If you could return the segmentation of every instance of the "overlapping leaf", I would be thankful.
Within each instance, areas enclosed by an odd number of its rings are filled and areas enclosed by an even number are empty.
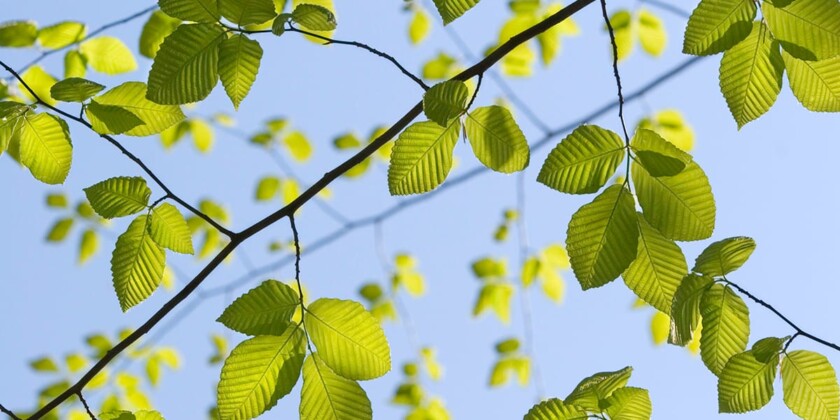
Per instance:
[[[825,356],[811,351],[803,350],[787,352],[781,363],[781,375],[783,387],[784,402],[794,413],[804,419],[836,419],[840,410],[840,392],[835,371]]]
[[[417,194],[433,190],[445,180],[452,166],[452,154],[460,133],[460,124],[458,120],[454,120],[445,128],[432,121],[415,123],[402,132],[394,144],[388,174],[388,182],[390,194],[397,195]]]
[[[811,111],[824,112],[840,112],[840,56],[830,59],[819,61],[806,61],[798,59],[783,51],[783,58],[791,90],[802,105]]]
[[[652,406],[648,390],[632,387],[625,387],[616,390],[610,397],[605,400],[606,412],[611,420],[650,420],[652,412]]]
[[[434,3],[446,26],[447,25],[462,15],[467,11],[479,3],[480,0],[434,0]]]
[[[510,173],[523,170],[528,165],[530,158],[530,150],[524,135],[511,114],[506,108],[499,106],[489,106],[476,109],[467,115],[465,126],[465,132],[475,155],[485,166],[493,170],[504,173]]]
[[[757,10],[757,6],[753,0],[701,0],[689,19],[684,36],[683,52],[687,54],[700,55],[709,55],[719,53],[732,47],[748,36],[753,28],[753,23]]]
[[[726,364],[718,379],[718,389],[719,411],[723,413],[742,413],[759,409],[768,403],[774,394],[773,384],[780,359],[777,354],[765,362],[761,362],[756,359],[751,350],[734,356]]]
[[[703,327],[703,333],[700,339],[701,358],[708,368],[716,375],[720,375],[727,361],[733,356],[744,351],[748,342],[750,333],[749,310],[743,301],[730,287],[719,284],[713,284],[703,295],[700,305],[700,311]]]
[[[665,237],[648,223],[641,214],[637,214],[637,219],[639,226],[639,237],[636,257],[622,275],[626,284],[640,298],[655,308],[665,313],[670,313],[673,297],[682,279],[687,273],[687,266],[683,253],[674,241]]]
[[[142,29],[139,40],[139,52],[147,58],[154,59],[164,39],[173,32],[181,24],[181,20],[170,16],[159,10],[153,11]]]
[[[577,406],[592,411],[601,412],[601,403],[610,397],[617,390],[625,386],[629,380],[632,373],[632,367],[628,366],[618,371],[610,372],[600,372],[583,379],[565,399],[565,403]]]
[[[143,210],[147,207],[151,192],[143,178],[137,177],[114,177],[84,189],[87,198],[96,213],[105,218],[112,218],[125,216],[137,213]]]
[[[833,0],[809,0],[805,1],[779,0],[767,0],[762,3],[762,14],[774,36],[788,53],[800,59],[807,60],[823,60],[840,56],[840,3]]]
[[[70,141],[69,131],[65,122],[58,117],[44,113],[38,114],[28,113],[23,116],[18,124],[19,154],[21,164],[27,167],[35,178],[47,184],[58,184],[63,183],[70,171],[72,160],[72,145]]]
[[[432,86],[424,95],[423,100],[423,109],[426,117],[443,127],[448,127],[451,120],[459,116],[466,110],[466,106],[469,95],[469,89],[464,82],[456,80],[450,80]]]
[[[555,398],[551,398],[532,407],[525,416],[523,420],[584,420],[590,418],[589,414],[583,409],[571,404],[565,404],[562,400]]]
[[[702,297],[705,292],[713,283],[713,279],[709,277],[692,274],[688,274],[683,278],[682,282],[675,293],[670,312],[671,320],[671,327],[668,342],[675,345],[684,346],[690,342],[695,331],[700,321],[700,305]]]
[[[336,29],[337,23],[336,19],[332,11],[325,7],[313,4],[301,4],[296,6],[292,14],[292,19],[306,29],[318,31],[331,31]]]
[[[301,391],[301,401],[299,407],[301,420],[372,420],[371,404],[365,392],[358,383],[338,375],[323,361],[318,352],[309,356],[304,363],[303,370],[303,387]]]
[[[191,232],[183,216],[176,207],[168,203],[163,203],[153,209],[151,213],[150,232],[152,239],[158,244],[163,247],[179,253],[188,254],[194,254]]]
[[[262,23],[273,19],[277,14],[275,10],[275,6],[273,0],[217,0],[219,4],[219,10],[221,15],[232,23],[242,26]]]
[[[625,157],[624,143],[616,133],[594,125],[581,125],[565,138],[550,152],[539,173],[538,181],[558,191],[574,194],[583,194],[596,192],[608,181]]]
[[[50,90],[52,98],[59,101],[72,102],[83,102],[100,92],[105,86],[82,78],[68,78],[53,85]]]
[[[685,169],[692,159],[691,155],[681,150],[673,144],[666,140],[654,131],[640,127],[635,134],[631,142],[631,146],[640,164],[647,170],[650,175],[655,177],[676,175]]]
[[[146,136],[159,133],[183,120],[185,117],[179,106],[173,105],[161,105],[146,99],[147,87],[143,82],[126,82],[93,99],[99,104],[115,106],[125,109],[139,118],[144,124],[134,127],[123,134],[130,136]]]
[[[126,232],[119,236],[111,261],[111,268],[114,286],[121,308],[125,311],[143,301],[153,293],[161,282],[165,265],[165,253],[162,247],[155,243],[148,232],[147,215],[140,215],[129,226]]]
[[[182,104],[200,101],[209,95],[218,80],[219,45],[226,36],[220,25],[204,24],[189,24],[180,26],[170,35],[162,43],[149,73],[147,98],[159,104]]]
[[[221,42],[220,46],[218,68],[222,83],[235,108],[237,108],[241,102],[248,94],[256,78],[259,69],[263,51],[258,42],[250,39],[243,35],[237,34]]]
[[[92,101],[85,106],[84,110],[93,130],[100,134],[121,134],[145,124],[140,118],[126,109],[115,105],[103,105],[95,101]]]
[[[218,21],[221,17],[218,7],[218,0],[157,0],[162,11],[172,17],[187,21],[213,23]]]
[[[692,271],[714,277],[723,276],[731,272],[736,270],[746,262],[755,249],[756,245],[754,239],[747,237],[732,237],[711,244],[697,257],[694,267]]]
[[[295,310],[299,307],[299,297],[295,290],[285,284],[275,280],[267,280],[257,287],[242,295],[227,307],[217,321],[231,329],[249,335],[278,335],[285,331]]]

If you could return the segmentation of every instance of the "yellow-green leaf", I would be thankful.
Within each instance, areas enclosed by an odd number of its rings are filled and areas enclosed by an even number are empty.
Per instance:
[[[530,149],[524,135],[508,109],[501,106],[490,106],[477,109],[466,116],[465,131],[476,157],[487,167],[497,172],[510,173],[520,171],[527,167],[530,159]]]
[[[78,261],[81,265],[86,262],[98,251],[99,245],[99,239],[95,230],[91,229],[87,229],[81,234],[78,255]]]
[[[275,10],[275,6],[273,0],[218,0],[221,15],[232,23],[242,26],[263,23],[273,19],[277,14]]]
[[[616,133],[594,125],[581,125],[565,138],[550,152],[541,169],[537,179],[540,183],[559,191],[572,194],[584,194],[597,192],[609,179],[623,160],[625,155],[624,143]]]
[[[638,21],[638,32],[639,40],[643,49],[649,54],[656,57],[661,55],[667,45],[667,32],[661,19],[650,11],[643,8],[638,11],[637,19]]]
[[[697,257],[694,267],[692,271],[714,277],[723,276],[736,270],[744,264],[753,252],[756,246],[755,242],[752,238],[746,237],[732,237],[711,244]]]
[[[39,65],[34,65],[21,74],[21,79],[28,85],[41,101],[49,105],[55,105],[56,101],[51,97],[50,90],[53,85],[57,83],[57,79],[45,71],[43,67]],[[36,98],[24,87],[20,85],[20,90],[25,98],[36,102]]]
[[[220,15],[218,7],[218,0],[158,0],[158,4],[162,11],[172,17],[186,21],[215,23],[220,19]]]
[[[307,29],[317,31],[331,31],[337,28],[337,24],[335,16],[330,10],[325,7],[314,4],[298,4],[295,8],[292,14],[292,19],[297,23]]]
[[[183,216],[176,207],[168,203],[163,203],[153,209],[151,213],[150,230],[151,237],[158,245],[176,252],[186,254],[193,254],[194,250],[192,242],[192,236]]]
[[[652,413],[652,406],[648,390],[632,387],[625,387],[616,390],[610,397],[605,400],[605,411],[611,420],[650,420]]]
[[[590,418],[589,414],[583,409],[571,404],[566,404],[561,400],[557,398],[551,398],[540,403],[532,407],[524,417],[524,420],[585,420]]]
[[[830,59],[819,61],[806,61],[798,59],[783,51],[783,58],[791,90],[802,105],[811,111],[824,112],[840,112],[840,56]]]
[[[403,195],[424,193],[432,190],[439,186],[446,178],[452,166],[452,154],[460,133],[460,123],[456,118],[445,128],[432,121],[419,122],[410,126],[401,133],[394,146],[388,172],[388,180],[389,190],[392,195]]]
[[[181,20],[170,16],[159,10],[153,11],[142,29],[139,40],[139,53],[148,58],[154,59],[164,39],[173,32],[181,24]]]
[[[639,226],[639,238],[636,258],[624,272],[622,276],[626,284],[640,298],[658,310],[666,313],[670,312],[673,297],[682,279],[687,273],[687,265],[683,253],[674,241],[665,237],[648,223],[641,214],[637,214],[637,222]]]
[[[256,78],[259,69],[263,51],[258,42],[250,39],[243,35],[237,34],[221,42],[219,49],[219,57],[218,68],[222,83],[235,108],[237,108],[241,102],[248,94]]]
[[[714,284],[703,294],[700,305],[700,311],[703,327],[703,333],[700,339],[701,358],[708,368],[716,375],[720,375],[727,361],[734,355],[744,351],[748,342],[750,330],[749,311],[745,303],[730,287],[719,284]]]
[[[80,51],[86,59],[88,64],[96,71],[110,75],[115,75],[133,71],[137,68],[137,64],[131,51],[122,41],[115,37],[103,36],[87,40],[80,45]]]
[[[148,232],[148,221],[146,215],[142,215],[133,220],[124,234],[119,236],[111,261],[111,268],[114,286],[121,307],[124,312],[141,302],[151,295],[157,288],[162,278],[165,265],[165,251],[152,240]]]
[[[640,164],[647,170],[649,174],[655,177],[664,176],[672,176],[676,175],[685,169],[686,165],[690,163],[692,159],[691,155],[684,152],[655,132],[644,128],[639,128],[635,134],[631,142],[631,146]]]
[[[63,120],[58,117],[44,113],[40,114],[28,113],[23,116],[17,133],[19,140],[19,154],[21,164],[27,167],[35,178],[47,184],[59,184],[63,183],[70,171],[72,160],[72,146],[67,125]]]
[[[409,38],[412,44],[419,44],[427,37],[431,29],[432,23],[429,14],[421,7],[418,6],[413,8],[412,18],[408,30]]]
[[[281,335],[290,322],[291,317],[300,304],[297,293],[290,286],[275,280],[267,280],[257,287],[242,295],[227,307],[217,321],[231,329],[249,335]]]
[[[225,37],[225,32],[219,25],[209,24],[186,24],[180,26],[170,35],[162,43],[149,73],[147,98],[159,104],[182,104],[200,101],[209,95],[218,81],[219,46]]]
[[[125,109],[140,118],[144,123],[129,130],[123,134],[131,136],[147,136],[161,132],[183,120],[185,117],[179,106],[173,105],[161,105],[146,99],[147,87],[143,82],[126,82],[93,99],[99,104],[116,106]]]
[[[86,25],[80,22],[70,21],[64,21],[56,24],[41,28],[38,32],[37,39],[41,46],[48,49],[60,49],[78,42],[85,38],[87,31]]]
[[[309,160],[313,153],[313,148],[307,137],[301,131],[294,131],[283,138],[282,143],[287,149],[294,160],[301,162]]]
[[[95,95],[106,87],[102,85],[82,78],[68,78],[53,85],[50,90],[52,98],[59,101],[70,102],[83,102]]]
[[[370,402],[365,392],[358,383],[340,376],[329,367],[322,358],[320,353],[313,353],[305,361],[303,367],[303,386],[301,392],[301,400],[299,406],[300,420],[372,420],[372,411]]]
[[[688,274],[683,279],[676,291],[673,300],[670,311],[671,321],[670,332],[668,342],[679,346],[684,346],[690,342],[700,321],[700,306],[702,297],[706,290],[710,288],[713,283],[713,279],[709,277],[692,274]]]
[[[835,371],[826,357],[815,352],[804,350],[798,350],[787,353],[781,363],[781,375],[783,387],[784,401],[793,413],[804,419],[836,419],[840,410],[840,390]]]
[[[504,283],[489,283],[482,286],[472,312],[473,316],[476,317],[488,310],[493,311],[499,319],[505,324],[510,323],[511,301],[515,288],[510,284]]]
[[[34,21],[9,21],[0,23],[0,47],[13,47],[15,48],[28,47],[34,44],[37,36],[38,29]]]
[[[87,70],[87,63],[85,57],[77,50],[70,50],[65,54],[64,61],[64,78],[78,77],[81,78],[85,77]]]
[[[140,118],[127,109],[113,105],[102,105],[94,100],[85,106],[85,113],[94,131],[101,134],[121,134],[145,124]]]
[[[769,402],[774,393],[773,384],[779,364],[779,355],[772,356],[767,362],[761,362],[756,359],[752,351],[748,351],[733,356],[726,364],[718,379],[718,392],[719,412],[724,413],[742,413],[759,409]]]
[[[684,35],[683,53],[697,55],[712,55],[729,49],[747,37],[753,28],[753,23],[757,10],[757,6],[753,0],[701,0],[697,7],[690,16]]]
[[[620,370],[611,372],[600,372],[583,379],[568,396],[564,400],[567,404],[571,404],[592,411],[601,411],[601,402],[609,398],[617,390],[624,387],[627,383],[632,373],[633,368],[628,366]]]
[[[147,208],[151,192],[144,179],[140,177],[114,177],[84,189],[87,198],[96,213],[107,219],[135,214]]]
[[[73,225],[75,220],[72,218],[63,218],[56,221],[50,229],[47,235],[46,240],[49,242],[60,242],[64,240],[68,234]]]
[[[799,59],[812,61],[829,59],[840,56],[840,3],[834,0],[767,0],[762,3],[762,14],[773,35],[781,44],[785,51]]]
[[[434,0],[434,3],[446,26],[447,25],[462,15],[477,4],[481,0]]]
[[[423,96],[423,109],[426,117],[443,127],[448,127],[451,120],[460,116],[466,109],[467,100],[469,99],[469,89],[464,82],[456,80],[451,80],[439,83],[430,88]]]

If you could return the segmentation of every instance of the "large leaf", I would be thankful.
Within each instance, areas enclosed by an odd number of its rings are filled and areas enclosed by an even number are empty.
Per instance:
[[[453,120],[447,129],[431,121],[421,122],[413,124],[401,133],[394,145],[388,172],[388,180],[389,190],[392,195],[398,195],[417,194],[433,190],[445,180],[452,166],[452,154],[460,133],[460,124],[458,120]]]
[[[835,371],[825,356],[817,353],[805,350],[798,350],[787,353],[781,363],[781,374],[785,404],[797,415],[805,419],[836,419],[840,410],[840,392]]]
[[[275,405],[278,400],[290,392],[298,380],[306,351],[306,338],[298,325],[289,325],[280,336],[260,336],[249,339],[239,344],[225,361],[218,386],[218,411],[221,419],[247,420],[258,416]]]
[[[610,397],[605,400],[606,412],[611,420],[650,420],[652,412],[652,406],[648,390],[632,387],[625,387],[616,390]]]
[[[689,19],[684,36],[683,52],[687,54],[700,55],[709,55],[719,53],[732,47],[747,37],[753,28],[753,23],[757,10],[754,0],[701,0]]]
[[[113,105],[104,105],[93,100],[85,106],[84,110],[92,129],[99,134],[121,134],[145,124],[139,117],[127,109]]]
[[[622,275],[626,284],[640,298],[655,308],[669,314],[674,294],[687,272],[687,266],[683,253],[674,241],[665,237],[648,223],[641,214],[637,214],[637,220],[639,227],[639,237],[636,257]]]
[[[19,149],[20,163],[27,167],[35,178],[47,184],[59,184],[63,183],[70,171],[72,160],[72,145],[70,141],[69,131],[65,122],[58,117],[44,113],[39,114],[27,113],[21,119],[18,126]]]
[[[675,293],[670,312],[671,320],[670,332],[668,342],[675,345],[684,346],[690,342],[700,320],[700,306],[702,297],[705,292],[713,283],[713,279],[709,277],[692,274],[688,274],[683,278],[682,282]]]
[[[240,26],[263,23],[272,19],[277,15],[273,0],[217,0],[219,4],[220,13],[225,18],[231,22]]]
[[[325,363],[338,374],[348,379],[365,380],[380,377],[389,371],[391,366],[390,347],[377,319],[367,312],[361,304],[353,301],[322,298],[308,305],[304,320],[311,340],[316,346]]]
[[[744,351],[748,342],[750,330],[749,311],[745,303],[730,287],[719,284],[713,284],[703,295],[700,305],[700,312],[702,319],[702,335],[700,339],[701,358],[708,368],[716,375],[720,375],[727,361],[734,355]]]
[[[600,372],[583,379],[565,399],[565,403],[577,406],[592,411],[601,411],[601,402],[609,398],[617,390],[625,386],[629,380],[633,369],[628,366],[618,371],[610,372]]]
[[[840,4],[835,0],[767,0],[762,3],[762,14],[774,36],[786,51],[797,58],[805,60],[823,60],[840,56]]]
[[[636,257],[639,233],[632,195],[629,190],[619,184],[609,187],[592,202],[583,206],[572,216],[567,233],[567,248],[574,273],[584,290],[605,285],[619,276]]]
[[[358,383],[338,375],[322,359],[319,353],[313,353],[305,361],[303,367],[303,384],[299,409],[301,420],[372,420],[371,404],[365,392]]]
[[[95,38],[85,41],[80,46],[80,51],[86,59],[87,64],[96,71],[110,75],[115,75],[133,71],[137,68],[137,64],[131,51],[119,38],[104,36]]]
[[[809,110],[821,112],[840,112],[840,56],[830,59],[819,61],[806,61],[798,59],[783,51],[783,57],[791,90],[802,105]]]
[[[263,51],[258,42],[250,39],[243,35],[237,34],[221,42],[220,46],[218,68],[222,83],[235,108],[237,108],[241,102],[248,94],[256,78],[259,69]]]
[[[481,0],[434,0],[435,5],[444,22],[444,25],[448,24],[464,14],[468,10],[475,6]]]
[[[142,177],[114,177],[84,189],[87,198],[96,213],[105,218],[112,218],[125,216],[137,213],[145,209],[148,205],[151,191]]]
[[[469,89],[464,82],[457,80],[449,80],[433,86],[423,95],[423,109],[426,117],[443,127],[449,126],[450,120],[459,117],[462,113],[466,111],[467,100],[469,99]]]
[[[50,90],[52,98],[59,101],[72,102],[83,102],[101,91],[105,86],[82,78],[68,78],[53,85]]]
[[[144,56],[151,59],[155,57],[164,39],[173,32],[181,24],[181,20],[176,18],[171,17],[159,10],[153,11],[142,29],[139,40],[139,52]]]
[[[571,404],[566,404],[561,400],[557,398],[551,398],[540,403],[532,407],[524,417],[524,420],[584,420],[590,418],[589,414],[583,409]]]
[[[715,225],[715,202],[708,179],[702,169],[694,162],[689,163],[683,171],[674,176],[652,177],[644,167],[634,162],[631,173],[639,204],[643,208],[645,219],[665,236],[675,240],[687,241],[705,239],[712,235]]]
[[[673,176],[681,172],[692,160],[691,155],[681,150],[672,143],[666,140],[654,131],[639,127],[631,142],[631,146],[640,164],[647,170],[649,174],[655,177],[664,176]]]
[[[163,203],[153,209],[151,213],[150,232],[152,239],[161,246],[169,249],[175,252],[186,254],[194,254],[191,232],[183,216],[176,207],[168,203]]]
[[[115,249],[112,255],[111,266],[114,287],[122,310],[125,311],[143,301],[153,293],[161,282],[165,265],[165,253],[162,247],[155,243],[148,232],[148,219],[146,215],[141,215],[131,222],[127,230],[117,240]]]
[[[189,24],[180,26],[170,35],[162,43],[149,73],[147,98],[159,104],[182,104],[200,101],[209,95],[218,80],[219,45],[225,37],[225,32],[220,26],[211,24]]]
[[[220,18],[220,14],[218,8],[218,0],[157,0],[162,11],[172,17],[187,21],[212,23],[217,22]]]
[[[616,133],[594,125],[581,125],[565,138],[550,152],[539,173],[538,181],[549,187],[559,191],[574,194],[583,194],[596,192],[608,181],[625,157],[625,146],[623,141]]]
[[[755,242],[752,238],[746,237],[732,237],[710,244],[697,258],[694,267],[692,271],[714,277],[723,276],[731,272],[736,270],[745,263],[753,252],[756,246]]]
[[[227,307],[217,321],[231,329],[249,335],[278,335],[285,331],[295,310],[299,307],[299,296],[290,286],[275,280],[267,280],[255,288],[242,295]]]
[[[123,134],[130,136],[146,136],[159,133],[183,120],[185,116],[179,107],[174,105],[161,105],[146,99],[147,87],[143,82],[126,82],[93,99],[99,104],[116,106],[125,109],[140,118],[144,124],[131,129]]]
[[[773,384],[779,362],[778,355],[773,356],[765,362],[761,362],[756,359],[752,351],[748,351],[733,356],[725,366],[718,379],[718,389],[719,411],[723,413],[742,413],[759,409],[768,403],[774,394]]]
[[[784,66],[778,42],[774,40],[764,23],[756,22],[752,31],[748,37],[738,44],[725,52],[721,61],[720,72],[720,87],[731,113],[736,121],[739,128],[767,112],[773,105],[781,89]]]
[[[466,116],[465,131],[475,155],[484,165],[493,170],[504,173],[510,173],[523,170],[528,165],[530,157],[530,150],[524,135],[508,109],[501,106],[490,106],[477,109]]]

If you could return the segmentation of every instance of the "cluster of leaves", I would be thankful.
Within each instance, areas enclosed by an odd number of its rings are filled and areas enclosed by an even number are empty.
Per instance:
[[[661,19],[650,11],[644,8],[640,8],[635,13],[623,8],[615,12],[610,16],[610,24],[613,29],[617,50],[617,57],[619,61],[628,58],[632,52],[637,40],[644,52],[654,57],[660,57],[667,45],[667,31]]]
[[[509,338],[497,343],[495,347],[498,357],[498,359],[492,368],[488,384],[491,387],[497,387],[507,384],[512,373],[516,376],[518,384],[523,387],[529,383],[531,371],[531,362],[530,357],[520,351],[520,341],[515,338]]]
[[[387,293],[379,283],[369,282],[361,286],[358,294],[367,302],[369,310],[374,316],[382,322],[389,320],[397,320],[398,314],[395,305],[394,298],[401,287],[411,296],[419,297],[425,294],[426,288],[425,278],[417,269],[417,261],[412,255],[401,253],[394,257],[393,270],[390,276],[390,289]]]
[[[100,237],[99,230],[108,226],[108,221],[98,216],[86,200],[80,200],[72,210],[70,209],[68,196],[62,193],[49,193],[46,197],[46,204],[49,208],[66,211],[65,215],[61,217],[53,223],[48,232],[46,238],[47,242],[59,243],[65,241],[74,226],[78,224],[85,226],[79,238],[78,253],[78,263],[83,264],[95,255],[99,248]]]
[[[404,363],[403,370],[404,380],[398,385],[393,397],[391,403],[408,407],[410,411],[405,415],[405,420],[449,420],[451,417],[442,399],[428,394],[423,385],[421,377],[425,372],[425,376],[434,381],[441,380],[444,370],[436,360],[434,348],[426,347],[420,350],[420,361]]]

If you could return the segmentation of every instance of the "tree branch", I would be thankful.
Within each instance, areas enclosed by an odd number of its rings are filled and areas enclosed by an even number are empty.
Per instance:
[[[87,413],[92,420],[97,420],[96,416],[93,413],[90,408],[81,391],[76,394],[82,403]]]
[[[690,18],[691,15],[692,14],[678,7],[666,2],[657,0],[636,0],[642,3],[644,3],[671,13],[675,15],[686,19]]]
[[[612,48],[613,58],[613,72],[617,87],[618,105],[618,115],[621,123],[626,145],[628,148],[630,141],[624,117],[623,110],[625,101],[623,96],[621,79],[618,67],[618,49],[615,37],[615,33],[608,15],[606,0],[600,0],[601,7],[604,21],[607,28]]]
[[[10,410],[6,408],[1,404],[0,405],[0,411],[10,417],[11,419],[16,420],[22,420],[21,418],[16,415]]]

